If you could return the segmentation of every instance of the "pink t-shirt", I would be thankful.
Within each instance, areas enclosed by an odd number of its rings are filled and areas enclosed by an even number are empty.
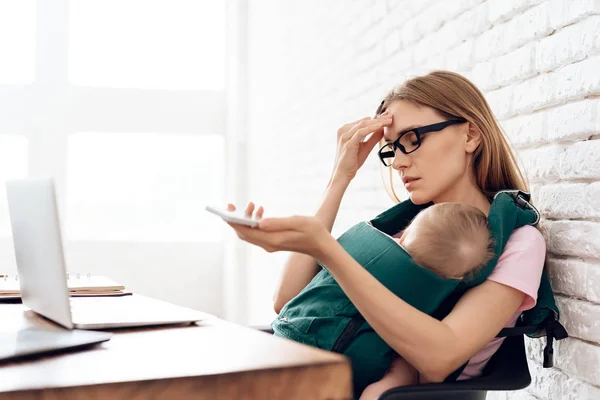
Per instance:
[[[546,245],[543,236],[536,228],[527,225],[513,231],[493,271],[487,279],[516,289],[527,295],[519,308],[506,323],[504,327],[514,327],[516,322],[522,311],[533,308],[537,300],[537,294],[540,283],[546,252]],[[471,358],[469,362],[457,380],[469,379],[480,375],[484,367],[503,342],[504,338],[495,338],[484,348]],[[397,238],[401,237],[401,232],[392,237]]]

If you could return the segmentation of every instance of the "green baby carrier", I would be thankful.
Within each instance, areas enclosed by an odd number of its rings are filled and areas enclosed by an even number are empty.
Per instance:
[[[494,258],[470,280],[460,280],[443,278],[416,264],[412,258],[391,236],[404,229],[419,212],[433,204],[416,205],[409,200],[400,203],[383,212],[368,223],[361,221],[342,234],[337,240],[344,249],[380,282],[396,295],[417,309],[440,320],[448,314],[465,291],[483,282],[493,270],[512,232],[523,225],[537,225],[540,217],[538,211],[529,202],[530,194],[516,190],[503,190],[495,194],[488,217],[489,225],[494,242]],[[319,263],[322,269],[298,295],[285,304],[278,316],[271,324],[274,334],[316,347],[344,354],[350,358],[353,372],[354,392],[358,396],[367,385],[381,379],[389,367],[395,353],[364,319],[325,267]],[[525,334],[531,337],[547,336],[547,344],[544,350],[544,367],[552,367],[552,340],[565,338],[568,334],[559,322],[559,313],[545,270],[542,276],[536,307],[521,314],[515,328],[504,328],[498,336]],[[447,377],[446,381],[456,380],[466,364]]]

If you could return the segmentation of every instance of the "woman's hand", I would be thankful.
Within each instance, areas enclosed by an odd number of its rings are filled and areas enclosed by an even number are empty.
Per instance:
[[[252,215],[254,211],[254,204],[251,202],[249,202],[246,208],[245,213],[246,216],[252,218]],[[264,212],[264,209],[261,205],[257,210],[254,216],[255,219],[259,219],[263,217],[262,216]],[[229,203],[227,205],[227,210],[230,211],[234,211],[237,209],[236,208],[233,204]]]
[[[332,177],[332,181],[339,179],[349,182],[355,177],[357,172],[362,166],[373,148],[383,137],[383,127],[392,124],[392,117],[386,112],[375,118],[368,117],[343,125],[337,132],[337,150]],[[371,133],[372,133],[368,140],[363,140]]]
[[[256,245],[262,248],[268,252],[285,251],[289,251],[301,253],[309,255],[316,259],[321,259],[323,253],[322,244],[326,242],[324,239],[331,238],[331,234],[317,217],[303,216],[294,215],[294,216],[282,218],[261,218],[264,211],[262,205],[257,211],[255,215],[255,219],[260,219],[258,228],[254,228],[226,221],[236,232],[239,238],[245,241]],[[254,210],[254,205],[251,201],[246,208],[246,215],[251,217]],[[235,211],[235,206],[230,203],[227,206],[228,210]]]

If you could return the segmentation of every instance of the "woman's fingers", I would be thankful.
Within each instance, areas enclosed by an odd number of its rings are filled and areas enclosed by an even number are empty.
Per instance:
[[[233,228],[240,239],[263,248],[268,252],[281,251],[285,251],[300,252],[317,258],[321,255],[319,245],[325,234],[329,234],[322,222],[315,217],[299,216],[295,215],[290,217],[276,218],[265,218],[260,220],[258,229],[245,226],[238,224],[226,222]]]
[[[245,210],[245,215],[251,217],[254,210],[254,204],[253,202],[249,202]]]
[[[375,130],[371,136],[366,140],[363,139],[362,143],[363,143],[365,147],[369,148],[369,150],[373,148],[383,137],[384,132],[382,128],[378,128],[380,129]]]
[[[382,127],[390,125],[392,121],[391,117],[384,117],[382,118],[377,118],[376,121],[379,121],[371,125],[358,129],[350,140],[358,142],[362,142],[366,137],[372,133],[376,136],[380,136],[378,140],[381,139],[383,131]],[[376,132],[381,130],[381,133]]]
[[[255,206],[253,202],[249,202],[246,208],[245,213],[246,216],[251,217],[254,211]],[[255,218],[259,219],[263,217],[264,212],[264,208],[265,207],[261,206],[256,210],[255,217]],[[235,211],[236,209],[235,205],[231,203],[227,203],[227,207],[226,207],[228,211]]]
[[[363,139],[366,135],[385,125],[388,125],[392,121],[388,118],[378,118],[362,121],[350,129],[347,133],[342,136],[342,140],[346,141],[351,140],[356,137],[357,133],[360,131],[361,136],[359,141]]]
[[[235,231],[238,237],[243,240],[248,242],[259,246],[264,248],[266,244],[267,245],[272,245],[272,242],[277,239],[277,233],[268,233],[264,231],[238,224],[227,222]]]
[[[268,232],[273,231],[298,230],[302,229],[303,221],[302,217],[296,216],[289,217],[272,217],[262,220],[259,224],[260,229]]]
[[[367,121],[373,119],[370,117],[365,117],[358,120],[345,124],[344,127],[351,128],[359,123],[363,121]]]
[[[306,233],[299,231],[293,231],[279,228],[286,224],[277,223],[276,229],[254,229],[245,226],[227,222],[235,230],[238,237],[247,242],[258,246],[269,252],[284,250],[295,251],[297,245],[302,243],[306,238]]]
[[[255,205],[253,202],[249,202],[247,206],[245,211],[245,215],[251,218],[253,218],[253,213],[255,219],[259,219],[262,218],[264,212],[264,208],[261,206],[256,209],[256,213],[254,213],[255,209]]]
[[[344,124],[343,126],[338,129],[338,137],[340,137],[350,129],[354,126],[362,121],[368,120],[372,118],[369,117],[365,117],[358,120]]]
[[[391,115],[387,111],[379,115],[374,118],[369,117],[365,117],[355,121],[345,124],[338,129],[338,137],[348,138],[353,136],[353,134],[349,134],[351,130],[355,132],[362,127],[366,127],[371,126],[378,123],[382,121],[385,122],[389,119],[391,122]]]
[[[257,211],[255,215],[256,218],[258,219],[262,218],[263,214],[264,214],[264,210],[263,206],[260,206]]]

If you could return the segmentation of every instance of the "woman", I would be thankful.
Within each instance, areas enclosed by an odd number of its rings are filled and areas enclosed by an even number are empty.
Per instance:
[[[324,264],[368,323],[398,355],[384,379],[389,383],[392,376],[408,364],[415,369],[421,382],[440,382],[465,363],[470,362],[457,379],[467,379],[478,375],[503,341],[495,337],[502,328],[514,326],[521,312],[535,305],[545,258],[545,242],[539,231],[531,226],[518,227],[512,234],[493,272],[486,281],[464,294],[451,312],[441,321],[419,311],[389,291],[347,253],[330,233],[345,191],[375,145],[381,141],[380,159],[399,173],[412,202],[416,204],[451,202],[461,202],[475,207],[488,215],[493,195],[501,189],[529,190],[498,124],[481,92],[469,80],[458,74],[446,71],[435,71],[407,81],[387,95],[374,118],[365,118],[342,126],[338,131],[338,146],[334,170],[320,208],[314,217],[263,218],[256,229],[230,223],[239,237],[268,251],[293,251],[283,271],[274,296],[274,308],[278,314],[284,304],[299,293],[319,270],[316,260]],[[458,118],[466,121],[420,135],[410,130]],[[412,148],[401,147],[399,141],[392,145],[392,158],[382,156],[394,141],[405,134],[412,135]],[[254,205],[250,203],[245,210],[248,215],[254,214]],[[262,217],[264,211],[261,206],[255,213],[256,217]],[[379,386],[371,393],[380,392],[388,387]]]

